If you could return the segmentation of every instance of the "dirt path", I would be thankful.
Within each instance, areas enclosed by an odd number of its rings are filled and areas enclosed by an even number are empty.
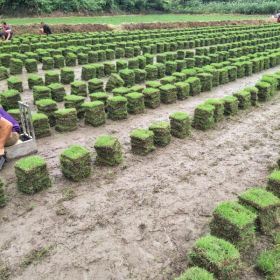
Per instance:
[[[2,174],[9,184],[8,189],[10,201],[6,207],[0,211],[0,259],[6,262],[13,274],[12,279],[99,279],[171,279],[186,267],[186,255],[197,238],[208,231],[208,223],[213,209],[218,202],[235,198],[237,194],[251,186],[264,184],[268,169],[278,158],[280,146],[280,121],[278,117],[280,106],[280,97],[248,112],[241,113],[237,117],[219,124],[217,128],[206,133],[195,131],[190,139],[184,140],[172,139],[172,143],[166,148],[158,149],[147,157],[134,156],[129,151],[129,132],[135,127],[146,127],[152,120],[167,119],[170,113],[181,110],[191,113],[197,104],[209,97],[220,97],[255,83],[263,73],[218,88],[209,93],[205,93],[185,101],[170,105],[163,105],[159,108],[138,116],[130,116],[128,120],[119,122],[110,122],[105,126],[97,129],[82,125],[78,131],[67,134],[57,134],[39,141],[39,153],[46,158],[53,180],[53,188],[31,197],[16,192],[13,163],[9,163]],[[91,148],[96,136],[104,133],[112,133],[119,137],[125,149],[125,163],[115,168],[106,168],[94,167],[91,178],[79,184],[69,182],[61,176],[59,168],[59,154],[68,144],[79,143]],[[45,258],[28,266],[20,265],[31,250],[40,246],[52,246]],[[247,279],[258,279],[252,271]],[[276,68],[266,72],[275,72]]]

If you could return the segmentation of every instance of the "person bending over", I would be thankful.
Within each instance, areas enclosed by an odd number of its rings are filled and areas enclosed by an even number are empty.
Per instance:
[[[0,33],[2,34],[0,34],[2,38],[3,38],[7,41],[12,39],[13,33],[11,28],[6,22],[2,22],[2,30],[4,31]]]
[[[2,169],[5,162],[6,161],[5,148],[6,147],[16,144],[19,139],[20,127],[16,120],[2,108],[0,108],[0,170]]]
[[[49,26],[46,24],[42,22],[41,21],[40,29],[40,33],[43,34],[48,35],[52,34],[52,32]]]

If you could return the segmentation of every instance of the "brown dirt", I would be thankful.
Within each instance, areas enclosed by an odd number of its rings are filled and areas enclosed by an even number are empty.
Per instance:
[[[279,155],[280,121],[277,117],[280,109],[280,97],[259,106],[221,123],[214,129],[205,133],[194,131],[192,136],[187,140],[172,139],[172,143],[166,148],[159,149],[146,157],[135,156],[130,153],[129,133],[133,128],[146,127],[154,120],[167,120],[170,113],[181,110],[192,113],[196,105],[211,97],[221,97],[255,83],[263,73],[219,87],[214,90],[175,104],[163,105],[158,109],[148,111],[143,115],[129,116],[128,120],[114,122],[109,120],[105,126],[94,128],[81,124],[77,131],[64,134],[55,133],[51,136],[38,141],[40,155],[46,158],[54,187],[33,196],[26,196],[16,190],[13,162],[9,162],[1,174],[8,184],[7,190],[9,202],[5,208],[0,210],[0,262],[5,262],[12,274],[11,279],[31,280],[58,279],[171,279],[187,267],[186,255],[198,237],[208,232],[208,225],[213,209],[218,202],[234,198],[248,187],[265,184],[265,178]],[[94,166],[92,176],[81,183],[73,183],[63,178],[59,168],[59,155],[69,144],[78,143],[84,145],[92,151],[94,157],[93,144],[97,136],[105,133],[113,134],[119,138],[124,147],[125,161],[121,166],[113,168],[103,168]],[[25,266],[21,263],[35,250],[46,246],[53,249],[43,259]],[[262,279],[250,268],[244,275],[244,280]],[[24,92],[24,100],[30,100],[29,92]],[[266,71],[268,73],[276,71],[280,67]]]

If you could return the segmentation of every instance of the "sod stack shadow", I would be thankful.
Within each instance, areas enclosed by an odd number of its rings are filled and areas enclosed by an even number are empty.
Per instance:
[[[144,102],[145,106],[149,108],[154,109],[160,106],[161,100],[160,90],[157,88],[147,87],[149,88],[144,89],[143,93],[144,97]]]
[[[131,148],[133,153],[139,155],[146,155],[155,150],[154,141],[154,133],[151,131],[147,129],[136,129],[132,131],[130,135],[131,141]]]
[[[188,269],[178,277],[174,279],[177,280],[196,280],[194,279],[201,280],[214,280],[217,278],[214,278],[213,274],[202,268],[198,267],[192,267]]]
[[[57,104],[54,100],[50,99],[41,99],[37,101],[36,100],[36,105],[39,113],[42,113],[47,115],[49,119],[49,122],[51,127],[55,126],[55,121],[54,112],[58,109]]]
[[[82,104],[82,107],[85,113],[84,118],[85,116],[85,124],[88,124],[93,126],[94,127],[100,126],[106,123],[106,117],[104,103],[100,101],[93,101],[91,102],[86,102]]]
[[[215,107],[212,105],[205,103],[204,104],[198,105],[195,109],[194,116],[192,124],[193,127],[197,129],[202,130],[204,131],[213,127],[215,123],[215,119],[214,117],[215,111]]]
[[[149,130],[153,132],[154,134],[154,144],[161,147],[167,146],[171,141],[171,127],[169,122],[161,121],[160,121],[152,123],[149,127]]]
[[[57,110],[54,114],[56,122],[56,124],[55,129],[59,132],[70,132],[75,130],[78,128],[77,121],[78,121],[77,116],[77,110],[74,108],[70,108],[66,109],[61,109]]]
[[[23,85],[22,81],[19,77],[13,76],[7,79],[8,89],[13,89],[18,91],[19,92],[23,92]]]
[[[126,98],[122,96],[114,96],[108,98],[107,107],[108,114],[108,118],[112,120],[118,120],[125,119],[128,117],[127,106],[127,98]]]
[[[178,138],[183,139],[185,138],[191,134],[191,120],[188,114],[183,112],[175,112],[169,116],[171,129],[171,135]]]
[[[134,92],[132,92],[125,95],[125,96],[127,99],[127,107],[128,113],[133,114],[139,114],[144,112],[145,111],[144,96],[142,93]]]
[[[5,193],[5,186],[4,182],[2,178],[0,178],[0,208],[2,208],[6,205],[7,201]]]
[[[222,99],[224,103],[224,113],[227,117],[228,116],[236,115],[238,111],[238,104],[239,102],[237,98],[233,96],[227,96]]]
[[[18,190],[24,193],[29,194],[33,194],[38,192],[51,186],[51,181],[48,174],[47,165],[45,161],[42,157],[38,156],[31,156],[23,158],[17,161],[15,165],[15,171],[17,179],[17,184]]]
[[[36,138],[41,138],[46,137],[51,135],[50,125],[49,123],[49,119],[47,115],[42,113],[33,113],[32,116],[32,121]]]
[[[28,83],[29,89],[33,89],[34,86],[44,86],[44,83],[42,77],[38,75],[34,74],[30,75],[28,77]]]
[[[61,83],[64,84],[69,84],[73,82],[74,82],[75,78],[75,74],[73,69],[65,67],[61,69]]]
[[[61,170],[64,176],[67,178],[76,182],[78,182],[90,176],[91,172],[91,157],[90,153],[86,148],[79,145],[73,145],[68,148],[69,149],[64,150],[60,156],[60,162]]]
[[[125,83],[123,79],[117,74],[112,74],[109,78],[106,84],[106,91],[109,92],[110,92],[116,88],[123,87]]]
[[[280,171],[278,170],[274,170],[268,177],[268,183],[267,190],[271,191],[272,192],[279,198],[280,198]]]
[[[7,110],[18,108],[18,101],[21,101],[21,97],[20,93],[16,90],[8,90],[1,93],[0,94],[0,103],[6,111]]]
[[[97,155],[96,160],[96,164],[106,166],[114,166],[120,164],[123,160],[123,156],[121,144],[119,142],[117,138],[109,135],[104,135],[97,138],[94,147],[96,151]]]

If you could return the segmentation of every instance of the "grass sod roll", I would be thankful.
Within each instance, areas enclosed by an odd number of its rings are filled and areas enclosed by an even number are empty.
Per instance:
[[[64,98],[64,104],[65,108],[75,108],[77,110],[77,114],[79,118],[82,118],[84,115],[84,111],[81,105],[85,102],[85,97],[76,95],[65,95]]]
[[[5,193],[5,185],[1,177],[0,178],[0,208],[2,208],[6,205],[7,201],[7,199]]]
[[[82,80],[87,81],[91,79],[96,78],[96,66],[91,64],[87,65],[84,65],[82,68],[82,72],[81,76]]]
[[[160,90],[157,88],[153,88],[149,87],[149,88],[144,89],[143,93],[144,97],[144,103],[146,107],[153,109],[158,108],[160,106],[161,100]]]
[[[54,112],[58,109],[57,104],[54,100],[50,99],[41,99],[37,101],[36,100],[36,105],[39,113],[43,113],[47,115],[49,119],[49,122],[51,127],[55,126],[55,121]]]
[[[175,86],[171,84],[167,84],[160,87],[160,94],[161,102],[165,104],[169,104],[174,103],[177,101],[177,90],[176,86]]]
[[[54,69],[54,59],[51,57],[43,57],[42,60],[43,65],[42,68],[44,70],[50,70]]]
[[[118,120],[125,119],[128,117],[127,106],[127,98],[126,98],[122,96],[114,96],[108,98],[107,106],[108,118],[112,120]]]
[[[15,75],[22,74],[23,68],[23,61],[20,59],[12,58],[11,57],[9,66],[10,70],[10,74],[12,75]]]
[[[38,100],[43,99],[50,99],[51,97],[51,91],[49,87],[45,86],[34,86],[33,89],[33,95],[34,105]]]
[[[60,156],[60,167],[62,172],[65,177],[73,181],[78,182],[90,176],[91,172],[91,161],[92,163],[90,152],[84,147],[80,145],[71,145],[71,146],[62,152]]]
[[[129,69],[124,69],[119,72],[120,76],[123,80],[125,84],[124,85],[128,87],[132,87],[135,83],[135,74],[133,70]]]
[[[65,109],[61,109],[57,110],[54,114],[56,121],[56,123],[55,130],[62,133],[65,132],[70,132],[75,130],[78,128],[77,121],[78,123],[77,114],[77,110],[74,108],[67,108]]]
[[[213,127],[215,123],[215,117],[214,119],[215,113],[215,107],[212,105],[205,103],[204,104],[198,105],[195,109],[193,121],[192,126],[197,129],[202,130],[204,131]]]
[[[275,195],[280,198],[280,171],[278,170],[274,170],[268,177],[268,179],[267,190],[272,192]]]
[[[28,83],[29,89],[33,89],[34,86],[44,86],[44,82],[41,76],[34,74],[30,75],[28,77]]]
[[[214,278],[213,274],[202,268],[198,267],[195,266],[188,269],[184,272],[178,277],[173,280],[214,280],[217,278]]]
[[[279,227],[280,223],[280,199],[272,193],[265,190],[266,189],[260,188],[255,187],[251,188],[239,195],[239,202],[243,205],[256,213],[258,217],[257,220],[257,224],[261,232],[268,235],[272,234],[275,229]]]
[[[87,87],[87,83],[84,81],[75,81],[71,83],[71,94],[74,95],[86,97],[87,95],[88,90]]]
[[[171,129],[171,135],[177,138],[183,139],[191,135],[191,120],[188,114],[183,112],[175,112],[169,116]]]
[[[74,82],[75,78],[75,74],[73,69],[65,67],[61,69],[61,83],[64,84],[69,84],[73,82]]]
[[[17,186],[18,190],[24,193],[29,194],[33,194],[38,192],[44,189],[51,187],[51,181],[48,173],[46,161],[42,157],[38,156],[31,156],[23,158],[17,161],[15,165],[15,172],[17,179]]]
[[[20,93],[16,90],[8,90],[1,93],[0,94],[0,103],[6,111],[7,110],[14,109],[18,108],[18,101],[21,101],[21,97]]]
[[[32,114],[32,121],[36,138],[41,138],[46,137],[51,135],[50,125],[49,123],[49,119],[47,115],[42,113],[36,113]]]
[[[248,209],[237,202],[222,202],[216,207],[214,211],[212,220],[210,224],[211,234],[220,238],[222,238],[230,242],[236,246],[241,252],[245,252],[254,246],[256,239],[256,234],[255,223],[257,218],[256,214]]]
[[[149,127],[149,131],[150,129],[154,134],[154,144],[157,146],[164,147],[168,145],[171,141],[171,127],[169,122],[161,121],[160,121],[152,123]]]
[[[92,101],[90,102],[86,102],[82,104],[82,108],[83,108],[85,113],[84,116],[85,120],[85,124],[88,124],[93,126],[94,127],[100,126],[104,124],[105,124],[106,120],[105,107],[103,102],[99,101]]]
[[[51,95],[52,99],[56,101],[57,102],[63,102],[64,98],[64,97],[66,94],[66,92],[63,84],[57,83],[53,83],[48,86],[49,87],[51,91]]]
[[[130,135],[131,143],[131,147],[132,153],[143,156],[146,155],[155,150],[154,141],[154,134],[151,130],[145,129],[136,129],[132,131]]]
[[[211,235],[207,235],[197,240],[189,256],[191,264],[203,268],[212,273],[220,280],[238,279],[240,272],[241,265],[240,254],[233,244],[229,242],[219,238]]]
[[[258,81],[255,86],[257,87],[258,91],[258,100],[261,102],[265,102],[269,100],[271,96],[271,92],[272,88],[271,84],[263,81]]]
[[[200,94],[201,90],[201,82],[199,78],[195,77],[191,77],[186,80],[186,81],[190,86],[190,96],[194,96]]]
[[[127,99],[127,107],[128,113],[133,114],[137,114],[144,113],[145,109],[144,99],[144,95],[141,93],[136,92],[132,92],[125,95],[125,96]]]
[[[37,60],[35,59],[27,59],[25,62],[25,68],[28,74],[29,73],[33,73],[38,72],[38,67]]]
[[[214,116],[215,122],[218,122],[223,120],[224,116],[224,101],[221,99],[217,99],[211,98],[213,99],[207,99],[205,103],[209,104],[215,107]]]
[[[112,74],[109,78],[106,84],[106,91],[109,92],[110,92],[117,88],[122,87],[125,83],[123,79],[117,74]]]
[[[23,85],[22,81],[19,77],[13,76],[11,76],[11,77],[7,79],[8,89],[12,89],[17,90],[17,91],[22,93],[23,91]]]
[[[238,112],[238,104],[239,102],[237,98],[233,96],[227,96],[222,99],[224,103],[224,115],[228,116],[232,116],[237,114]]]
[[[97,165],[108,166],[115,166],[120,164],[123,160],[123,154],[121,145],[117,138],[109,135],[98,136],[94,145],[97,154],[96,159],[96,163]]]
[[[211,90],[213,86],[213,75],[212,75],[208,73],[200,73],[196,75],[200,79],[201,85],[201,90],[202,92],[207,91],[211,91]]]
[[[238,104],[239,109],[244,110],[245,110],[251,107],[251,96],[250,92],[244,90],[233,94],[233,96],[235,96],[238,100],[239,101]]]
[[[250,94],[251,104],[252,106],[256,106],[258,103],[258,93],[259,91],[257,87],[248,87],[244,89],[244,90],[249,92]]]
[[[89,93],[99,92],[104,91],[104,85],[102,80],[97,78],[95,78],[88,81],[88,89]]]
[[[58,72],[54,71],[49,71],[45,73],[45,85],[47,86],[53,83],[59,83],[60,81],[60,77]]]

